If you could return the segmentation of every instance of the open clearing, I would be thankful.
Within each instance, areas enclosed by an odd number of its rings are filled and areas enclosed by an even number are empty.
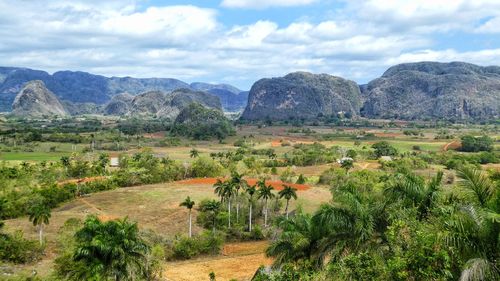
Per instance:
[[[216,280],[224,281],[234,279],[242,281],[250,280],[260,265],[271,265],[272,259],[265,257],[264,251],[268,245],[268,241],[259,241],[257,242],[229,243],[224,246],[223,253],[217,257],[206,257],[192,260],[167,263],[165,273],[166,280],[173,281],[207,280],[210,271],[216,273]]]
[[[151,229],[168,237],[172,238],[177,234],[187,232],[187,210],[178,204],[188,195],[197,203],[206,198],[216,198],[211,184],[206,184],[183,182],[173,182],[124,188],[98,193],[69,202],[54,210],[49,224],[45,229],[49,252],[42,260],[34,264],[23,265],[18,267],[19,271],[27,273],[36,270],[41,276],[49,273],[53,265],[52,261],[56,256],[58,231],[67,219],[74,218],[84,219],[88,214],[96,214],[104,220],[125,217],[129,217],[132,221],[137,221],[142,229]],[[164,277],[168,278],[170,274],[176,278],[167,280],[204,280],[208,278],[208,273],[212,270],[216,272],[218,280],[229,280],[229,275],[244,280],[253,274],[258,267],[263,264],[269,264],[270,260],[264,257],[265,242],[227,244],[221,255],[173,263],[166,263],[166,271]],[[306,190],[298,190],[298,201],[291,201],[291,208],[301,205],[305,212],[312,212],[317,209],[320,204],[327,201],[331,198],[330,191],[325,187],[312,186]],[[26,217],[5,221],[7,231],[22,230],[28,238],[37,239],[37,231]],[[202,230],[199,226],[193,225],[194,234]],[[199,274],[200,279],[193,278],[194,274]],[[197,213],[195,209],[193,213],[195,222]]]

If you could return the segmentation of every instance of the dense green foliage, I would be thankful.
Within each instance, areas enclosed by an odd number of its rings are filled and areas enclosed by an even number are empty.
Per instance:
[[[35,261],[39,259],[43,253],[44,248],[36,241],[24,239],[22,232],[17,232],[13,234],[7,234],[0,231],[0,261],[6,261],[16,263],[24,263],[31,262]]]
[[[285,160],[287,165],[307,166],[319,164],[330,163],[334,162],[336,158],[340,156],[340,154],[337,147],[328,148],[318,142],[313,144],[299,144],[294,147],[294,149],[284,155]]]
[[[385,141],[380,141],[382,142],[378,142],[372,145],[372,147],[374,150],[374,155],[378,158],[382,156],[396,156],[398,153],[397,149],[392,146],[387,142]]]
[[[186,108],[182,110],[175,120],[172,130],[174,134],[191,138],[197,140],[205,140],[215,138],[221,140],[234,133],[234,129],[230,121],[225,117],[221,111],[213,109],[206,108],[197,103],[192,103]]]
[[[109,278],[116,280],[148,280],[152,274],[147,257],[151,249],[145,241],[139,236],[138,224],[129,222],[127,219],[102,222],[96,217],[91,216],[86,219],[83,227],[74,235],[76,241],[74,250],[71,256],[60,257],[58,261],[57,274],[67,280],[106,280]]]
[[[469,135],[468,135],[461,137],[461,150],[467,152],[493,151],[493,140],[488,136],[483,136],[477,137]]]
[[[445,190],[442,185],[443,173],[439,171],[436,176],[426,182],[422,177],[407,172],[390,175],[367,175],[367,173],[339,174],[330,180],[334,201],[323,206],[311,216],[300,212],[289,219],[278,219],[276,223],[280,233],[267,250],[268,255],[275,257],[275,265],[287,269],[269,274],[259,273],[259,280],[282,280],[290,274],[294,274],[294,280],[458,280],[498,280],[499,274],[500,233],[499,210],[500,195],[498,179],[490,178],[482,171],[467,167],[458,169],[457,173],[461,180],[453,190]]]

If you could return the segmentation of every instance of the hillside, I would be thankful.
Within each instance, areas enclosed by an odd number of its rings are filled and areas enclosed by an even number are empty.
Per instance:
[[[12,114],[17,116],[30,117],[57,116],[65,116],[69,114],[57,98],[51,91],[47,89],[42,81],[36,80],[35,81],[28,82],[15,98],[12,106],[13,108]]]
[[[424,119],[449,119],[453,120],[468,119],[485,120],[499,117],[500,108],[500,67],[483,67],[461,62],[446,63],[428,62],[403,64],[391,67],[379,78],[372,81],[362,89],[365,102],[361,112],[363,116],[370,118],[401,119],[405,120]]]
[[[181,111],[193,103],[197,103],[207,108],[215,109],[221,111],[222,109],[219,98],[206,92],[200,91],[194,91],[190,89],[179,89],[169,93],[158,91],[148,91],[135,96],[128,94],[119,94],[114,96],[111,101],[104,105],[103,114],[107,115],[126,116],[154,116],[174,120]]]
[[[246,104],[246,96],[238,96],[240,90],[230,85],[222,84],[193,83],[193,87],[182,81],[171,78],[143,78],[121,77],[107,77],[79,71],[75,72],[71,71],[62,71],[56,72],[52,75],[44,71],[30,69],[26,68],[6,67],[0,67],[0,111],[9,111],[16,95],[22,89],[23,85],[30,81],[37,80],[43,81],[47,88],[57,96],[61,101],[65,101],[71,103],[93,103],[98,105],[102,105],[110,102],[115,95],[123,93],[128,93],[132,95],[137,95],[146,92],[155,91],[159,91],[168,93],[177,89],[185,88],[207,92],[219,96],[218,91],[230,91],[235,97],[234,103],[232,97],[225,99],[225,108],[231,109],[244,107],[242,103]],[[225,93],[219,95],[224,97]]]
[[[249,94],[248,104],[241,118],[248,120],[270,119],[275,120],[285,120],[295,118],[315,119],[319,114],[328,115],[332,115],[340,112],[349,113],[353,116],[357,116],[361,105],[360,91],[358,85],[354,82],[342,78],[324,74],[314,74],[303,72],[295,72],[279,78],[261,79],[253,85]]]

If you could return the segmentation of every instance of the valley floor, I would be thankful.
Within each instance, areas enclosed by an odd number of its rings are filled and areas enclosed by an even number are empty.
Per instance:
[[[187,229],[187,210],[179,205],[179,199],[189,196],[196,202],[206,198],[216,198],[211,184],[187,184],[183,182],[167,183],[130,187],[93,194],[88,197],[83,197],[63,205],[53,211],[50,223],[45,230],[48,245],[46,254],[42,260],[36,263],[12,267],[15,274],[29,275],[35,270],[39,276],[45,276],[51,273],[53,262],[57,255],[57,241],[60,229],[68,219],[73,218],[83,219],[90,214],[96,214],[103,220],[125,217],[138,222],[142,229],[149,229],[171,238],[180,233],[185,233]],[[240,280],[246,280],[251,277],[260,266],[270,264],[271,260],[265,257],[264,253],[267,241],[240,243],[227,243],[224,248],[222,254],[215,256],[207,256],[192,260],[165,263],[164,279],[175,281],[207,279],[210,272],[215,271],[218,280],[229,280],[233,278]],[[311,212],[317,209],[320,204],[330,199],[330,192],[327,187],[313,186],[309,189],[299,191],[299,200],[290,203],[293,209],[298,203],[307,211]],[[26,217],[6,221],[6,230],[11,231],[22,230],[28,238],[37,239],[38,232],[28,220]],[[201,231],[198,226],[194,225],[194,233]],[[193,222],[196,217],[195,209]]]

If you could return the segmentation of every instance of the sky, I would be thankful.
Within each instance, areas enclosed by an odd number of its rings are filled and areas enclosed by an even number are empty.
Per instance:
[[[481,65],[500,65],[500,0],[235,0],[162,1],[153,0],[0,0],[0,66],[26,67],[53,72],[60,70],[84,71],[108,76],[163,77],[177,78],[189,82],[200,81],[216,83],[228,83],[247,90],[256,80],[266,77],[278,77],[294,71],[307,71],[315,73],[326,73],[365,83],[380,76],[388,67],[399,63],[423,61],[464,61]]]

